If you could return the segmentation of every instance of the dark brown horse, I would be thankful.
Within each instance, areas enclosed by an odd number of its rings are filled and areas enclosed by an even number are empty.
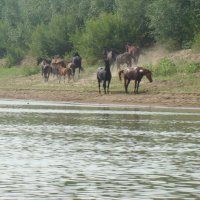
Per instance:
[[[135,64],[139,63],[138,62],[138,61],[141,51],[140,47],[135,45],[126,44],[125,47],[127,52],[131,54]]]
[[[84,71],[84,68],[82,66],[82,59],[78,52],[77,52],[73,55],[72,62],[73,64],[74,62],[75,68],[73,72],[73,76],[75,76],[75,70],[77,67],[79,72],[78,76],[79,78],[80,74],[80,71]]]
[[[99,95],[101,92],[100,88],[100,84],[103,80],[103,86],[105,95],[106,93],[110,93],[109,92],[109,87],[112,76],[111,75],[110,67],[110,63],[108,59],[106,59],[104,60],[105,64],[105,67],[99,67],[97,71],[97,76],[99,91]],[[107,92],[106,91],[106,82],[107,84]]]
[[[144,77],[145,75],[150,82],[154,81],[152,79],[152,72],[149,70],[145,68],[141,67],[136,67],[134,68],[132,67],[124,70],[120,70],[118,74],[119,74],[119,77],[120,81],[123,73],[124,77],[124,84],[125,92],[128,93],[128,86],[131,80],[135,80],[135,84],[134,93],[138,93],[139,85],[143,77],[143,75]]]
[[[49,75],[52,73],[52,69],[50,65],[49,60],[45,59],[43,59],[41,63],[42,76],[44,77],[44,81],[48,81],[49,77]]]

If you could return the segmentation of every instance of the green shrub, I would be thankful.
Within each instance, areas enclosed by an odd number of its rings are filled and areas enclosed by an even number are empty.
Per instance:
[[[154,74],[158,76],[160,75],[162,76],[166,76],[174,74],[177,72],[177,68],[175,64],[172,60],[165,58],[163,59],[161,59],[159,63],[151,67]]]
[[[7,53],[6,60],[7,60],[6,65],[9,67],[13,66],[17,64],[22,60],[24,56],[24,52],[19,48],[15,47],[11,47],[7,49]]]
[[[35,66],[33,67],[23,67],[22,70],[22,75],[26,76],[30,76],[36,74],[38,74],[40,71],[40,67],[39,66]]]
[[[183,72],[188,73],[195,73],[199,71],[200,71],[200,63],[198,63],[192,62],[194,63],[189,63],[185,64],[185,66],[183,68]]]
[[[200,52],[200,33],[196,34],[196,35],[194,39],[194,41],[192,45],[192,49],[197,52]]]

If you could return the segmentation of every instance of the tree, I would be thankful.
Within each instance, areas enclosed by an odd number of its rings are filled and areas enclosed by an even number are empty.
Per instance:
[[[122,38],[123,36],[123,40],[126,44],[128,42],[138,44],[142,46],[149,45],[153,40],[153,38],[150,32],[149,25],[149,19],[146,15],[146,11],[149,4],[150,4],[151,0],[125,0],[127,1],[116,0],[116,13],[123,22],[123,26],[121,30],[122,31],[121,36]]]
[[[84,29],[80,30],[77,30],[76,34],[72,35],[71,38],[75,48],[76,49],[81,52],[81,54],[88,58],[94,58],[102,58],[104,48],[111,48],[120,49],[121,47],[122,41],[119,34],[118,34],[122,24],[120,20],[117,16],[112,14],[102,13],[98,18],[94,18],[87,21]]]
[[[148,9],[148,17],[149,17],[151,21],[150,26],[153,30],[153,33],[157,41],[164,42],[171,41],[170,48],[181,48],[184,43],[184,42],[188,41],[193,37],[192,30],[191,21],[190,4],[190,0],[155,0],[157,1],[152,1]]]

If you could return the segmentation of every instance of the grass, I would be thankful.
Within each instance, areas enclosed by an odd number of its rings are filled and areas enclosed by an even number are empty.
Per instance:
[[[0,89],[14,89],[21,90],[19,89],[34,90],[47,90],[52,91],[56,90],[61,91],[72,91],[81,93],[86,92],[89,94],[97,91],[98,89],[96,77],[96,71],[97,67],[95,66],[91,68],[86,68],[84,73],[81,74],[81,80],[75,82],[71,81],[70,84],[61,82],[61,84],[59,84],[57,79],[50,77],[49,82],[44,82],[41,76],[40,72],[40,68],[35,66],[31,67],[24,67],[0,68]],[[158,63],[156,65],[148,66],[153,72],[153,83],[149,83],[145,76],[142,80],[140,88],[140,92],[144,93],[148,92],[148,94],[166,93],[200,93],[200,68],[198,63],[187,63],[175,62],[168,60],[162,60]],[[111,83],[110,88],[113,94],[119,94],[124,93],[124,89],[123,82],[120,82],[116,72],[113,75]],[[134,82],[130,82],[129,91],[133,91]]]
[[[30,76],[36,74],[38,74],[40,72],[40,68],[38,66],[35,66],[31,67],[9,67],[11,68],[5,67],[1,67],[0,70],[0,79],[4,79],[17,77],[26,76]]]

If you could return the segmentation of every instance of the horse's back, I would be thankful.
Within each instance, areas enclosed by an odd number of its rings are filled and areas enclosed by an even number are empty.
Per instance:
[[[105,76],[105,72],[104,67],[99,67],[97,70],[97,79],[102,80],[104,80]]]
[[[82,59],[80,56],[74,56],[72,59],[72,63],[74,63],[77,67],[81,67],[81,63]]]
[[[124,70],[124,77],[125,77],[130,80],[137,80],[138,78],[138,76],[139,72],[138,74],[139,70],[138,67],[129,67],[131,68],[126,68],[128,69]]]

